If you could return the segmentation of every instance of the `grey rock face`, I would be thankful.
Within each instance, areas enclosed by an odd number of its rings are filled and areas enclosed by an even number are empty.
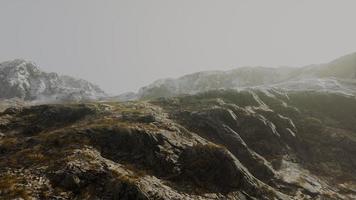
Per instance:
[[[74,78],[67,76],[62,76],[55,73],[47,73],[42,71],[33,63],[18,59],[16,60],[0,63],[0,98],[7,99],[14,98],[18,98],[29,101],[38,101],[43,102],[52,101],[83,100],[96,99],[105,96],[105,93],[99,87],[84,80]]]
[[[194,94],[211,90],[226,89],[244,89],[248,88],[269,89],[275,88],[290,91],[320,91],[333,92],[356,95],[356,82],[355,78],[356,70],[356,53],[339,58],[327,64],[313,65],[302,67],[243,67],[227,71],[206,71],[190,74],[174,79],[165,79],[159,80],[147,86],[141,88],[138,93],[138,98],[149,99],[160,97],[170,97],[185,94]]]

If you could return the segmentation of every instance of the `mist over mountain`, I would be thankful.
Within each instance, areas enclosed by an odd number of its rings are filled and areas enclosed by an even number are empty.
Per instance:
[[[67,76],[59,75],[55,73],[49,73],[41,71],[39,67],[34,63],[19,59],[0,63],[0,98],[6,99],[13,98],[17,98],[28,101],[49,102],[64,101],[97,99],[105,96],[105,92],[95,85],[87,81]]]
[[[138,93],[139,98],[167,97],[182,94],[194,94],[206,91],[220,89],[245,89],[252,88],[267,89],[276,88],[291,91],[304,90],[338,92],[348,94],[356,94],[356,52],[342,57],[326,64],[313,65],[302,67],[279,67],[275,68],[263,67],[243,67],[227,71],[204,71],[186,75],[176,79],[165,79],[159,80],[147,86],[140,89]]]
[[[356,200],[356,25],[356,0],[227,0],[104,0],[0,0],[0,200]]]
[[[0,98],[19,98],[28,101],[51,102],[55,101],[76,100],[80,101],[85,100],[91,100],[104,98],[111,99],[115,99],[123,101],[139,99],[147,99],[161,97],[170,97],[185,94],[195,94],[211,90],[226,89],[279,89],[289,91],[307,90],[314,91],[321,91],[336,92],[351,95],[356,94],[356,52],[337,59],[329,63],[299,67],[242,67],[226,71],[204,71],[186,75],[175,79],[170,78],[158,80],[151,84],[143,87],[139,89],[138,93],[129,92],[110,97],[99,87],[87,81],[67,76],[44,72],[34,63],[19,59],[0,63]]]
[[[351,200],[356,198],[356,96],[356,54],[350,54],[329,63],[296,68],[286,67],[271,68],[263,67],[243,67],[228,71],[210,71],[194,73],[175,79],[159,80],[135,93],[126,93],[115,96],[109,96],[97,86],[87,81],[42,71],[33,63],[21,60],[8,61],[0,64],[0,197],[6,199],[102,199],[145,200],[196,199],[207,200],[218,199],[241,200],[299,200],[303,199],[318,200]]]

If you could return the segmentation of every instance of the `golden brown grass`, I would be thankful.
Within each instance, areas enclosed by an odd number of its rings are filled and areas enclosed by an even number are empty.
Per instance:
[[[1,199],[7,200],[19,198],[22,198],[26,200],[30,199],[30,196],[28,191],[22,186],[18,184],[20,180],[16,177],[11,175],[6,175],[2,177],[0,177],[0,183]]]

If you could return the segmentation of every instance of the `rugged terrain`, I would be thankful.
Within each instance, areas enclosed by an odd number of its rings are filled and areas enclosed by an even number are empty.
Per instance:
[[[18,98],[27,101],[35,101],[43,103],[46,102],[54,102],[90,100],[97,99],[105,96],[105,92],[95,85],[87,81],[67,76],[59,75],[55,73],[49,73],[41,71],[37,65],[31,62],[19,59],[0,63],[0,99]]]
[[[234,90],[219,90],[192,95],[152,100],[119,103],[115,102],[107,102],[79,104],[59,104],[18,107],[10,107],[0,114],[0,196],[4,199],[20,198],[25,199],[286,199],[356,199],[356,157],[356,101],[355,97],[335,93],[315,92],[294,92],[286,93],[276,90],[263,91],[259,90],[238,91]]]
[[[350,54],[329,63],[296,68],[286,68],[244,67],[229,71],[201,72],[174,79],[159,80],[135,93],[128,93],[109,97],[98,87],[86,81],[41,71],[35,64],[21,60],[0,63],[0,199],[149,199],[190,199],[285,200],[294,199],[343,200],[356,199],[356,54]]]
[[[140,89],[135,98],[141,98],[148,99],[158,97],[170,97],[182,94],[194,94],[205,91],[221,89],[244,89],[248,88],[257,89],[281,89],[289,91],[322,91],[333,92],[356,95],[356,52],[334,60],[328,63],[301,67],[242,67],[226,71],[206,71],[190,74],[174,79],[162,79]],[[132,94],[130,99],[134,99]]]

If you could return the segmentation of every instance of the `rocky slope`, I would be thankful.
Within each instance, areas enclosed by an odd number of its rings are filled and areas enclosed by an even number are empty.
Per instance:
[[[152,100],[120,103],[116,102],[80,104],[42,105],[28,107],[10,107],[0,114],[0,196],[4,199],[22,198],[27,199],[242,199],[356,199],[356,158],[356,98],[341,94],[320,92],[291,92],[285,93],[278,90],[221,90],[192,95]]]
[[[307,90],[314,91],[328,91],[349,94],[356,94],[356,53],[347,55],[326,64],[314,65],[293,68],[289,67],[280,67],[276,68],[262,67],[243,67],[227,71],[208,71],[191,74],[175,79],[167,79],[159,80],[147,86],[140,89],[136,97],[147,99],[159,97],[168,97],[183,94],[194,94],[206,91],[220,89],[239,89],[250,88],[269,89],[274,88],[283,89],[289,91]]]
[[[99,87],[84,80],[74,78],[67,76],[61,76],[55,73],[47,73],[42,71],[33,63],[18,59],[16,60],[0,63],[0,99],[19,98],[23,100],[30,101],[47,102],[64,101],[83,100],[96,99],[105,96],[105,94]]]
[[[356,54],[350,54],[327,64],[295,68],[239,68],[235,70],[197,73],[174,79],[161,80],[140,90],[138,94],[128,93],[114,97],[107,97],[103,91],[89,82],[55,74],[42,72],[33,64],[22,60],[0,63],[0,199],[195,199],[231,199],[242,200],[267,199],[285,200],[294,199],[343,200],[356,199],[356,122]],[[75,102],[96,99],[102,101],[81,104]],[[117,99],[131,100],[140,99],[135,101],[118,103]],[[44,102],[53,103],[47,106]]]

